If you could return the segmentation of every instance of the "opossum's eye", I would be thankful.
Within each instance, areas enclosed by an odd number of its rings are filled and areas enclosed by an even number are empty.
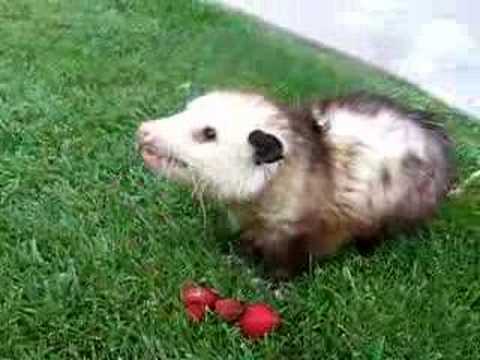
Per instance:
[[[216,137],[216,133],[215,129],[214,129],[210,127],[206,127],[205,129],[204,127],[203,133],[206,139],[211,140],[215,139]]]
[[[216,130],[214,128],[207,126],[200,131],[195,134],[194,137],[198,142],[210,142],[216,140],[217,136]]]
[[[249,134],[248,141],[254,148],[254,160],[257,165],[273,163],[282,159],[283,157],[283,146],[281,142],[278,138],[271,134],[266,133],[260,130],[254,130]]]
[[[205,139],[209,141],[211,141],[216,139],[216,131],[215,129],[210,127],[207,127],[203,129],[203,134]]]

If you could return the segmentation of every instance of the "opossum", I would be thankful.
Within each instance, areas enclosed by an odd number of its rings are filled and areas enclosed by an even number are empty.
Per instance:
[[[353,243],[368,250],[393,229],[407,230],[432,218],[450,188],[455,171],[452,155],[452,141],[442,127],[434,123],[429,114],[404,108],[387,97],[363,92],[325,100],[308,101],[303,104],[287,105],[260,93],[231,90],[215,90],[195,98],[183,109],[170,117],[142,122],[137,133],[137,143],[147,167],[171,180],[201,188],[203,192],[224,202],[241,231],[241,242],[250,254],[260,254],[275,276],[282,278],[298,274],[312,258],[322,258],[334,254],[346,244]]]

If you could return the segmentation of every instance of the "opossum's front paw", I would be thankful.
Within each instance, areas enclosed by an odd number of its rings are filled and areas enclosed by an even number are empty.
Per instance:
[[[386,239],[380,234],[376,234],[371,236],[356,236],[354,243],[355,247],[359,253],[363,256],[372,256],[377,249]]]
[[[301,237],[293,237],[295,238],[279,239],[275,242],[266,243],[271,246],[265,246],[263,254],[265,263],[267,267],[269,275],[275,280],[282,281],[288,280],[297,276],[304,272],[308,267],[310,256],[305,245],[305,243]]]
[[[267,270],[267,276],[271,278],[273,281],[278,282],[285,282],[294,278],[297,274],[298,276],[298,272],[291,268],[287,267],[272,267],[268,269]]]
[[[264,262],[266,271],[266,275],[274,281],[281,282],[288,281],[304,273],[308,268],[306,259],[288,259],[288,261],[284,258],[278,258],[264,257]]]
[[[253,259],[258,259],[263,257],[262,243],[257,237],[250,233],[244,233],[240,238],[240,250],[244,255]]]
[[[245,232],[240,239],[240,245],[243,253],[252,260],[262,262],[265,270],[265,275],[275,281],[286,281],[296,276],[304,271],[309,258],[304,242],[300,237],[292,238],[284,238],[272,235],[259,236],[251,232]]]

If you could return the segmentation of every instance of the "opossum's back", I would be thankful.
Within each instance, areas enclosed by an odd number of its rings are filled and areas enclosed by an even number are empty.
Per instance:
[[[449,153],[450,143],[437,127],[425,125],[420,114],[411,115],[385,105],[377,104],[377,107],[358,108],[346,106],[334,106],[326,111],[330,126],[330,139],[340,155],[337,170],[337,183],[339,191],[339,200],[371,220],[385,218],[420,219],[432,214],[441,199],[447,192],[452,175]],[[348,163],[344,158],[345,149],[348,149]]]

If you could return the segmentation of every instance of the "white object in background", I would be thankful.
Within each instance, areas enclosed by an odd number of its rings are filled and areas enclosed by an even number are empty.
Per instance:
[[[308,0],[218,0],[225,4],[259,17],[265,21],[286,29],[294,33],[364,60],[411,81],[434,95],[471,114],[480,117],[480,2],[473,0],[342,0],[330,1]]]

